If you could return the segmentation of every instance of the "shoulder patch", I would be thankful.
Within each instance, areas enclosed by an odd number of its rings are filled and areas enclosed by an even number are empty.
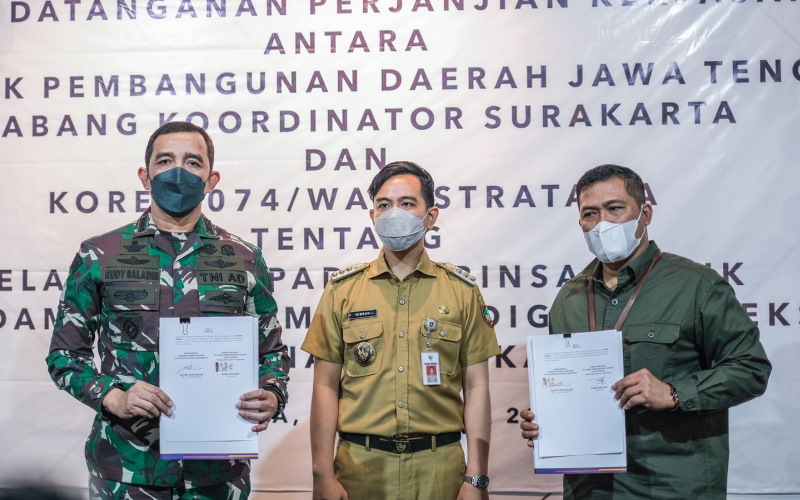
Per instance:
[[[476,286],[477,285],[475,276],[470,274],[462,269],[448,262],[435,262],[435,264],[443,268],[452,274],[456,276],[472,286]]]
[[[358,263],[336,271],[331,274],[329,278],[330,280],[335,282],[352,275],[362,271],[369,267],[370,263]]]

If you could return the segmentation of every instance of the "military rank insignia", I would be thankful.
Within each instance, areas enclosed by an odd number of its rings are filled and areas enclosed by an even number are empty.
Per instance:
[[[362,341],[358,343],[355,347],[353,352],[356,362],[361,366],[365,367],[371,365],[374,361],[376,357],[376,353],[375,349],[372,345],[367,342]]]

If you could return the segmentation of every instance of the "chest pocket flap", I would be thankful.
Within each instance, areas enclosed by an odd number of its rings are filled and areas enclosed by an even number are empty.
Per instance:
[[[108,308],[113,311],[133,311],[158,310],[158,294],[160,287],[157,283],[141,282],[117,282],[115,283],[106,283],[103,290],[104,301]]]
[[[458,324],[445,321],[439,321],[436,330],[430,333],[430,338],[433,350],[439,353],[440,357],[441,372],[446,375],[452,375],[456,373],[457,367],[460,363],[460,351],[462,335],[462,327]],[[426,351],[427,347],[428,331],[423,327],[420,328],[420,352]]]
[[[103,292],[103,298],[106,310],[103,319],[103,330],[107,332],[114,347],[125,350],[142,351],[157,351],[159,311],[158,312],[160,287],[157,283],[137,282],[116,282],[104,284]]]
[[[383,334],[383,324],[379,321],[369,321],[357,320],[343,327],[344,353],[344,360],[348,376],[359,377],[373,374],[378,372],[382,364],[382,360],[385,348],[385,340]]]
[[[630,343],[637,342],[650,342],[660,344],[673,344],[679,338],[680,332],[680,328],[678,324],[653,323],[642,325],[632,325],[625,328],[625,340]]]
[[[662,379],[672,377],[674,362],[671,352],[680,335],[680,328],[679,324],[655,323],[632,325],[624,328],[624,333],[626,373],[632,373],[646,367],[655,377]]]

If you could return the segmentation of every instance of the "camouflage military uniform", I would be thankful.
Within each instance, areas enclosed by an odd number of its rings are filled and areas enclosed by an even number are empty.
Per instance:
[[[191,233],[174,235],[159,232],[148,210],[134,223],[83,242],[72,264],[60,302],[47,363],[52,378],[58,386],[97,412],[85,449],[87,464],[92,475],[111,481],[160,487],[183,486],[185,480],[193,486],[233,483],[249,488],[249,460],[178,461],[160,459],[158,419],[140,417],[123,420],[102,409],[102,399],[113,388],[129,389],[139,379],[158,386],[158,326],[160,317],[182,317],[228,315],[253,315],[259,317],[259,386],[275,393],[282,405],[287,400],[286,385],[289,362],[286,346],[281,343],[281,328],[276,317],[277,308],[267,268],[258,249],[201,217]],[[96,340],[100,361],[99,370],[94,363],[92,348]]]

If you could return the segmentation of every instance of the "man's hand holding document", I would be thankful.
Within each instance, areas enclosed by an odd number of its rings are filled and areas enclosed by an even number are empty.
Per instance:
[[[528,337],[527,347],[531,408],[536,416],[535,422],[539,425],[539,436],[534,445],[534,468],[536,473],[615,473],[626,472],[626,444],[624,411],[615,399],[611,385],[623,378],[623,365],[621,332],[613,330],[565,335],[542,335]]]

